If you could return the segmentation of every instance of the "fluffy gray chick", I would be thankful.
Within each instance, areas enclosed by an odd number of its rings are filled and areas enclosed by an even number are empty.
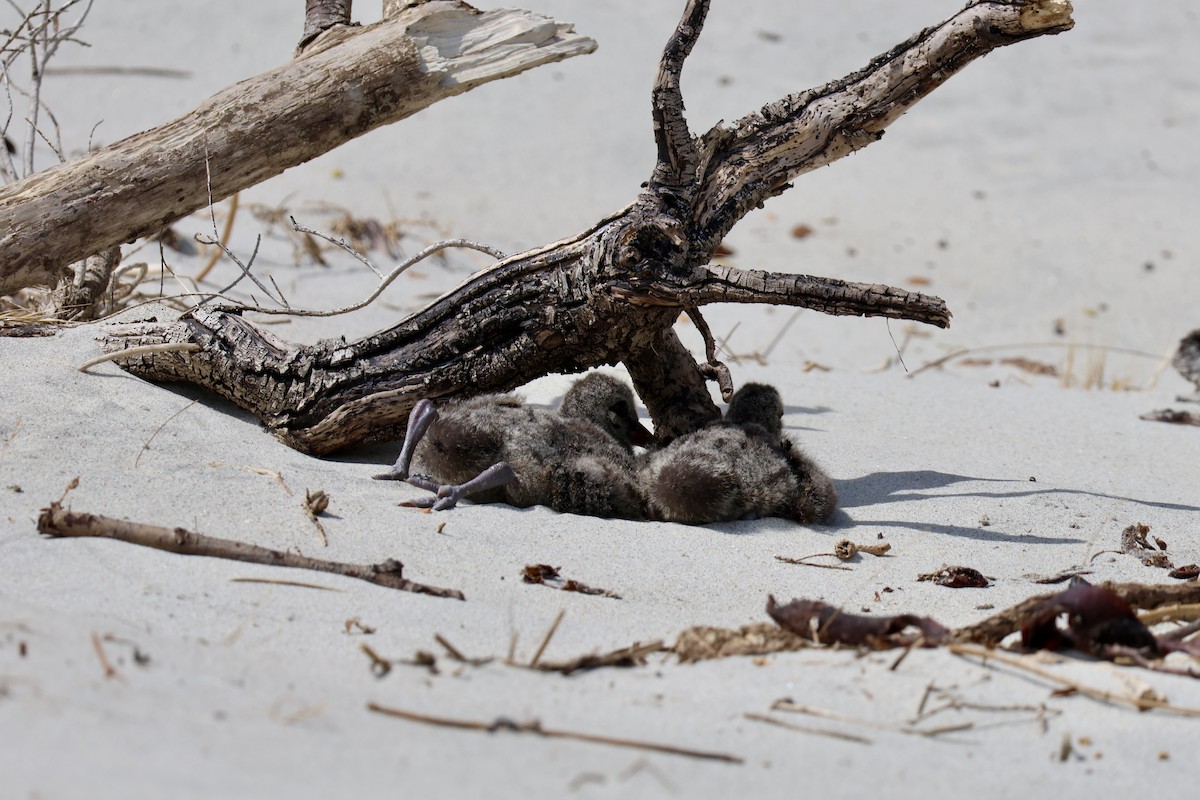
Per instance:
[[[749,383],[734,394],[724,419],[676,440],[663,449],[649,454],[639,471],[639,482],[646,497],[648,515],[652,518],[692,524],[776,516],[804,523],[826,523],[836,511],[837,497],[833,482],[815,463],[782,434],[783,405],[777,390],[765,384]]]
[[[525,406],[520,398],[512,395],[487,395],[449,402],[437,409],[430,401],[422,401],[412,410],[402,451],[391,471],[376,478],[402,480],[437,494],[412,503],[439,510],[451,508],[466,495],[479,502],[505,502],[518,507],[545,505],[559,511],[605,517],[644,518],[643,504],[634,479],[633,444],[648,443],[651,434],[639,423],[630,387],[610,376],[594,373],[575,382],[557,412]]]

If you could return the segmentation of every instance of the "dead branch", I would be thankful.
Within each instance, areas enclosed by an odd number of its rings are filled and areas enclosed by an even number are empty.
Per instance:
[[[279,567],[315,570],[363,580],[388,588],[446,598],[465,599],[460,591],[421,584],[402,577],[403,564],[393,559],[377,564],[351,564],[328,561],[192,532],[182,528],[166,528],[64,509],[59,501],[55,501],[41,511],[37,524],[39,532],[54,537],[95,537],[113,539],[182,555],[205,556]]]
[[[463,3],[436,2],[404,8],[395,16],[362,28],[341,28],[344,37],[322,37],[292,62],[219,92],[186,116],[0,189],[0,297],[32,285],[53,285],[64,266],[120,244],[148,235],[210,203],[205,166],[211,166],[211,200],[218,201],[378,127],[403,119],[440,100],[541,65],[593,51],[595,43],[564,25],[519,9],[481,12]]]
[[[688,131],[679,86],[681,67],[701,29],[708,1],[692,0],[664,52],[653,94],[653,123],[659,162],[636,202],[574,237],[507,258],[394,327],[358,341],[301,347],[280,341],[241,318],[235,310],[198,309],[173,322],[114,327],[102,339],[107,350],[163,343],[198,343],[202,351],[162,353],[119,359],[124,368],[152,380],[195,382],[208,387],[254,413],[291,446],[317,455],[364,442],[398,438],[416,400],[512,389],[540,375],[623,362],[654,419],[657,437],[665,442],[718,416],[701,369],[671,328],[681,311],[714,302],[763,302],[801,306],[835,314],[888,316],[947,327],[950,315],[941,299],[887,287],[710,265],[719,241],[748,211],[785,189],[793,178],[877,140],[886,126],[969,62],[1003,45],[1071,28],[1070,4],[1061,0],[975,1],[946,21],[925,30],[838,82],[785,98],[729,126],[719,125],[697,139]]]
[[[724,753],[696,750],[651,742],[580,732],[545,728],[537,720],[521,723],[502,717],[490,722],[456,719],[414,712],[371,702],[367,707],[372,712],[420,723],[463,730],[471,730],[488,732],[505,731],[534,734],[547,738],[562,738],[607,745],[645,750],[661,753],[739,764],[744,763],[742,758]]]

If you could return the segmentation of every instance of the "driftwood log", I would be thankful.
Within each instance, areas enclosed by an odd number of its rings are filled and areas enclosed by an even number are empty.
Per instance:
[[[394,3],[395,14],[371,26],[353,27],[333,23],[295,59],[276,69],[226,88],[184,117],[0,188],[0,297],[31,286],[55,286],[75,278],[73,263],[155,232],[174,221],[324,153],[375,128],[406,118],[434,103],[489,82],[596,49],[594,41],[574,33],[572,27],[522,10],[479,11],[462,3],[438,0],[422,3]]]
[[[788,188],[791,180],[878,140],[888,125],[968,63],[998,47],[1072,28],[1071,5],[1063,0],[976,0],[942,23],[923,30],[854,73],[816,89],[790,95],[730,124],[719,124],[698,138],[685,120],[680,81],[682,66],[701,31],[709,2],[691,0],[664,51],[652,93],[652,115],[657,164],[635,202],[576,236],[504,259],[392,328],[354,342],[338,340],[302,347],[283,342],[244,319],[239,308],[200,306],[174,321],[115,326],[101,338],[108,352],[146,345],[179,345],[187,350],[130,355],[117,361],[131,372],[152,380],[195,382],[221,394],[255,414],[286,443],[308,453],[324,454],[353,444],[399,437],[416,400],[511,389],[545,373],[578,371],[601,364],[624,363],[653,418],[657,436],[664,442],[718,416],[704,381],[722,370],[711,354],[703,367],[687,352],[671,327],[682,312],[689,312],[705,332],[697,307],[714,302],[761,303],[802,306],[833,314],[887,316],[947,327],[950,315],[941,299],[888,287],[714,265],[709,262],[722,239],[746,213]]]

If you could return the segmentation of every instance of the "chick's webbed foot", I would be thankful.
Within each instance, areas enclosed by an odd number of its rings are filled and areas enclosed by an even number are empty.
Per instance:
[[[403,505],[424,508],[431,508],[436,511],[454,508],[460,499],[474,493],[500,487],[515,479],[516,474],[506,462],[500,462],[486,469],[474,478],[464,483],[456,485],[440,484],[427,476],[411,476],[405,479],[409,484],[435,493],[433,497],[420,498],[403,503]]]
[[[405,436],[401,451],[396,462],[388,472],[374,475],[374,480],[395,480],[400,481],[408,479],[412,459],[417,446],[429,428],[438,418],[438,413],[433,403],[427,399],[422,399],[415,405],[410,413]]]

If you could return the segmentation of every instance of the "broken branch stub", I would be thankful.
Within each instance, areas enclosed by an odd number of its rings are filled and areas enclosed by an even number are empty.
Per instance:
[[[719,416],[705,386],[705,374],[671,328],[681,311],[716,302],[772,303],[805,307],[832,314],[885,316],[947,327],[950,315],[942,299],[889,287],[709,264],[720,239],[750,210],[787,188],[793,178],[877,140],[884,128],[964,65],[999,46],[1071,28],[1070,4],[1059,0],[979,1],[878,57],[860,71],[818,89],[786,97],[728,127],[719,125],[698,139],[691,134],[684,115],[679,73],[703,23],[707,0],[691,0],[664,52],[652,94],[652,118],[659,161],[636,202],[574,237],[506,258],[394,327],[361,340],[300,347],[277,340],[241,318],[239,309],[200,308],[173,322],[121,326],[103,337],[106,350],[172,342],[200,344],[201,350],[132,356],[118,362],[134,373],[151,379],[195,382],[213,389],[254,413],[290,445],[317,455],[364,442],[398,438],[415,401],[512,389],[542,375],[623,362],[652,415],[660,443],[697,428]]]

